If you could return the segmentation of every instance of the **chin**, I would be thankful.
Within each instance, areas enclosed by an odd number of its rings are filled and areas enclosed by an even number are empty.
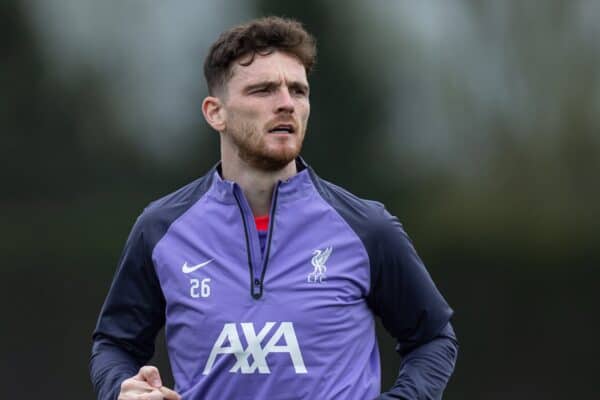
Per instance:
[[[298,148],[289,148],[285,149],[279,149],[275,151],[266,152],[260,155],[256,155],[252,160],[249,160],[254,166],[262,170],[269,171],[277,171],[284,168],[296,159],[300,152]]]

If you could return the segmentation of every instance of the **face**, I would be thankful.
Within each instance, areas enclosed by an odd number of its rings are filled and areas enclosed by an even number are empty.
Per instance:
[[[226,92],[222,97],[224,117],[223,145],[229,146],[237,156],[250,165],[258,169],[271,171],[281,169],[295,159],[300,152],[305,134],[310,109],[309,98],[309,87],[304,67],[296,57],[280,52],[275,52],[268,55],[256,55],[252,63],[246,67],[235,62],[232,72],[232,76],[226,86]]]

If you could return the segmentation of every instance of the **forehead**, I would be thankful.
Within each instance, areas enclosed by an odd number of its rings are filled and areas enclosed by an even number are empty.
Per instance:
[[[234,88],[262,81],[288,81],[299,82],[307,84],[306,72],[303,64],[294,56],[277,51],[267,55],[256,54],[252,63],[246,66],[240,65],[240,61],[245,62],[247,58],[242,57],[241,60],[234,62],[232,69],[232,75],[229,81],[229,87]]]

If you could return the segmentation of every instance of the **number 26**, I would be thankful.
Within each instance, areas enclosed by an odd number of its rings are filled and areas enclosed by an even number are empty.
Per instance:
[[[210,278],[206,278],[201,281],[197,279],[190,279],[190,294],[192,298],[201,298],[199,297],[205,298],[210,296],[210,287],[208,284],[211,280]]]

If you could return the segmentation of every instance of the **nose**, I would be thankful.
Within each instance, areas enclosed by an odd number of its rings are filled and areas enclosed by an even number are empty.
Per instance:
[[[292,97],[288,88],[283,86],[279,93],[277,97],[276,113],[293,113],[295,108],[294,101]]]

